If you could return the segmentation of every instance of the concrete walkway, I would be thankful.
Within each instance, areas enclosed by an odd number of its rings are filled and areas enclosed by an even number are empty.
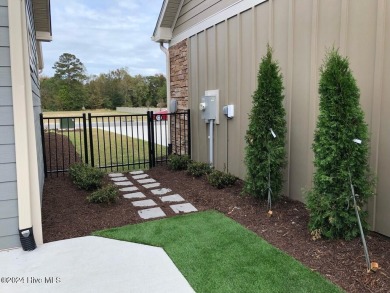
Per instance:
[[[78,292],[83,293],[87,292],[100,293],[132,292],[137,293],[180,293],[195,292],[162,248],[90,236],[47,243],[30,252],[24,252],[21,248],[7,251],[0,251],[0,292],[59,293]]]

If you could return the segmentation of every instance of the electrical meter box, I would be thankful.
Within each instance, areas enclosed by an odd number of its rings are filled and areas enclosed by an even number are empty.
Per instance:
[[[177,111],[177,100],[173,99],[170,101],[169,108],[169,112],[172,113],[176,113]]]
[[[75,128],[75,119],[73,118],[60,118],[60,129],[68,129]]]
[[[218,90],[214,90],[212,91],[206,91],[204,96],[201,98],[201,102],[199,106],[199,109],[201,113],[201,118],[207,123],[209,123],[209,120],[214,120],[214,124],[219,124],[219,92]]]

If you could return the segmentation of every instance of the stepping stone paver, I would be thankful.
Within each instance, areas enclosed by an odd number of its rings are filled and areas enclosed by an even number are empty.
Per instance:
[[[126,177],[114,177],[110,179],[113,181],[118,182],[122,181],[126,181],[129,179]]]
[[[178,214],[179,213],[188,213],[197,211],[197,210],[192,204],[188,203],[183,203],[185,204],[180,204],[172,205],[170,206],[174,212]]]
[[[124,194],[123,197],[129,199],[134,199],[145,198],[146,196],[141,192],[134,192],[132,193]]]
[[[166,215],[162,209],[158,207],[157,208],[153,208],[140,210],[138,212],[139,216],[144,219],[149,219],[154,218],[165,217]]]
[[[132,202],[133,206],[138,207],[150,207],[158,205],[152,200],[151,199],[147,199],[147,200],[134,201]]]
[[[120,177],[125,176],[121,173],[111,173],[107,175],[112,178],[113,177]]]
[[[133,185],[133,183],[129,181],[122,181],[120,182],[115,182],[114,181],[115,185],[120,186],[129,186]]]
[[[122,192],[129,192],[122,196],[127,199],[137,199],[131,202],[134,207],[146,207],[138,211],[139,216],[143,219],[148,219],[166,217],[165,213],[153,199],[148,199],[142,191],[141,193],[135,185],[126,177],[121,173],[110,173],[109,175],[114,183],[119,186],[129,186],[118,189]],[[152,194],[158,196],[162,203],[174,203],[183,202],[178,204],[171,204],[170,207],[176,214],[185,213],[196,212],[197,210],[191,203],[185,202],[185,199],[181,195],[177,194],[165,195],[172,192],[172,190],[168,188],[159,188],[161,184],[154,179],[149,177],[149,175],[144,173],[145,172],[141,170],[129,172],[132,178],[142,185],[145,189],[151,189]]]
[[[159,189],[155,189],[150,191],[155,195],[162,195],[166,194],[170,192],[172,192],[172,190],[167,188],[163,188]]]
[[[132,175],[137,175],[142,174],[145,172],[141,170],[138,171],[133,171],[129,173]]]
[[[130,192],[138,190],[138,188],[134,186],[130,186],[132,187],[126,187],[119,189],[120,191],[125,192]]]
[[[174,195],[169,195],[160,197],[160,198],[162,202],[182,202],[186,200],[178,194],[172,194]]]
[[[158,183],[153,183],[142,185],[143,187],[148,189],[158,187],[160,186],[160,183],[156,182]]]
[[[134,179],[141,179],[149,177],[149,175],[147,174],[141,174],[139,175],[135,175],[131,177]]]
[[[156,182],[156,180],[151,178],[147,179],[142,179],[138,180],[137,179],[138,183],[143,184],[148,183],[152,183]]]

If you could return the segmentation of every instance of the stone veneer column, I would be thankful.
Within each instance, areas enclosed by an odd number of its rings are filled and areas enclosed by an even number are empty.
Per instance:
[[[170,82],[171,100],[177,100],[178,112],[185,112],[188,108],[188,68],[188,38],[169,48],[170,62]],[[171,121],[171,134],[172,152],[175,154],[184,154],[188,152],[188,146],[187,115],[176,115],[176,117],[172,116]]]

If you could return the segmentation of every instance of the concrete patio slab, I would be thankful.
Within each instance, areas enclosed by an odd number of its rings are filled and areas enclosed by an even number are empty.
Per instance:
[[[158,187],[160,186],[160,183],[152,183],[148,184],[142,185],[143,187],[148,189]]]
[[[152,183],[156,182],[156,180],[151,178],[147,178],[149,179],[142,179],[136,180],[139,182],[137,183],[143,184],[148,183]]]
[[[133,183],[129,181],[122,181],[120,182],[115,182],[114,181],[115,185],[120,186],[129,186],[133,185]]]
[[[146,196],[141,192],[136,192],[132,193],[124,194],[123,197],[129,199],[134,199],[145,198]]]
[[[128,172],[132,175],[135,175],[142,174],[145,172],[141,170],[138,171],[136,171]]]
[[[27,293],[48,293],[89,292],[104,293],[108,292],[117,293],[127,292],[148,293],[166,293],[170,292],[185,293],[195,292],[162,248],[91,236],[76,238],[48,243],[40,246],[34,251],[26,252],[21,249],[17,249],[0,252],[0,276],[9,282],[0,282],[0,292]]]
[[[162,202],[182,202],[186,200],[178,194],[172,194],[174,195],[169,195],[160,197],[160,198]]]
[[[172,205],[170,206],[174,212],[178,214],[181,213],[185,213],[196,212],[197,210],[192,204],[188,203],[183,203],[185,204],[180,204]]]
[[[111,173],[107,175],[110,177],[121,177],[125,175],[121,173],[120,173]]]
[[[132,187],[126,187],[119,189],[120,191],[125,192],[130,192],[138,190],[138,188],[134,186],[130,186]]]
[[[165,217],[166,215],[162,209],[158,207],[156,208],[145,209],[138,211],[139,216],[144,219],[148,219],[155,218]]]
[[[141,174],[139,175],[135,175],[131,177],[134,179],[141,179],[149,177],[149,175],[147,174]]]
[[[138,207],[152,207],[158,205],[153,200],[149,199],[145,200],[136,201],[132,202],[133,206]]]
[[[116,182],[125,181],[129,179],[126,177],[112,177],[111,180]]]
[[[155,189],[150,191],[155,195],[162,195],[166,194],[170,192],[172,192],[172,190],[167,188],[163,188],[159,189]]]

